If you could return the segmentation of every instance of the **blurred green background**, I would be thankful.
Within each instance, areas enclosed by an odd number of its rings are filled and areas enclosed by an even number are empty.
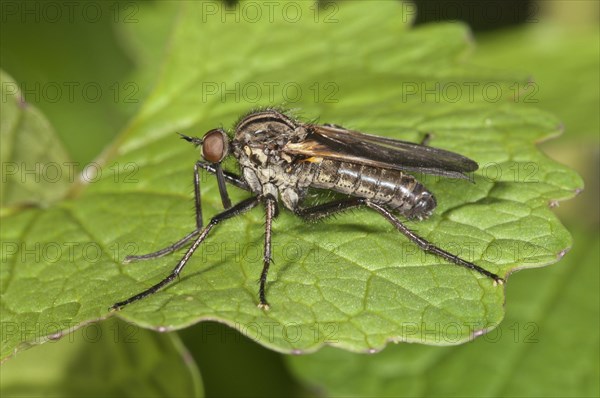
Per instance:
[[[441,348],[416,345],[393,345],[373,357],[327,348],[313,355],[290,357],[267,350],[224,326],[208,322],[195,325],[175,335],[161,335],[118,322],[88,328],[91,337],[83,333],[25,351],[1,365],[1,391],[4,397],[53,395],[72,396],[113,394],[127,396],[350,396],[596,396],[600,395],[599,290],[599,134],[600,130],[598,2],[572,1],[483,2],[475,7],[472,1],[459,2],[421,1],[416,23],[431,23],[446,18],[463,20],[472,25],[477,48],[471,62],[532,76],[539,89],[534,106],[555,114],[564,124],[564,135],[540,145],[543,151],[555,159],[576,169],[583,177],[587,186],[579,197],[563,203],[555,210],[574,237],[574,245],[563,261],[551,266],[520,274],[507,285],[506,318],[495,333],[462,346]],[[0,48],[0,67],[21,84],[26,100],[45,113],[72,159],[82,165],[95,159],[124,129],[152,89],[173,25],[177,23],[177,3],[91,2],[109,16],[92,23],[80,17],[53,22],[46,19],[25,18],[25,22],[11,16],[19,3],[35,9],[37,2],[3,2]],[[106,93],[93,103],[73,96],[36,95],[40,90],[32,84],[51,88],[53,82],[73,82],[81,87],[94,81]],[[136,29],[122,22],[138,15],[153,19],[154,29],[135,36],[124,34],[124,29]],[[126,339],[97,338],[99,332],[104,337],[126,334],[145,344],[128,344]],[[514,18],[491,17],[500,10]],[[149,45],[129,42],[134,37]],[[161,12],[149,11],[157,5]]]

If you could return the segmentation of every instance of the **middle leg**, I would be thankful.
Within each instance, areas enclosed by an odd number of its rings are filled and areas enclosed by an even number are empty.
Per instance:
[[[265,294],[267,276],[272,259],[272,248],[271,244],[272,226],[272,221],[276,216],[278,212],[278,207],[276,199],[272,195],[268,195],[264,198],[265,208],[265,234],[263,260],[263,269],[260,277],[259,300],[258,308],[267,310],[270,308],[266,298],[266,292]]]

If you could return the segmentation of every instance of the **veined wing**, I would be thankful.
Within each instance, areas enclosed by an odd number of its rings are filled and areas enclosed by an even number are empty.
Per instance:
[[[283,150],[289,154],[306,156],[315,160],[320,158],[330,159],[382,168],[444,176],[451,178],[468,178],[464,173],[477,170],[478,166],[476,162],[464,156],[445,150],[398,140],[367,134],[338,127],[306,124],[305,128],[310,132],[302,142],[294,143],[288,143]]]

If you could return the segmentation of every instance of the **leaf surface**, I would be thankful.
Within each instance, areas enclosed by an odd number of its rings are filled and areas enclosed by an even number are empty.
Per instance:
[[[2,161],[2,178],[0,198],[0,205],[4,207],[20,205],[37,205],[44,206],[61,199],[76,178],[75,163],[71,162],[67,153],[45,116],[36,108],[25,102],[23,95],[16,82],[4,72],[0,70],[0,94],[2,98],[2,120],[0,124],[0,136],[2,140],[2,146],[0,154]]]
[[[127,397],[202,396],[202,382],[197,368],[176,334],[163,335],[114,319],[105,322],[89,324],[58,340],[54,340],[36,350],[32,350],[19,354],[11,361],[3,364],[1,374],[2,386],[0,390],[3,396],[114,396]]]
[[[434,397],[438,396],[529,397],[541,396],[590,397],[597,396],[599,391],[597,353],[598,330],[589,326],[598,322],[598,238],[581,228],[576,235],[578,244],[560,265],[535,272],[524,273],[507,286],[508,301],[506,318],[498,328],[469,344],[453,347],[433,347],[404,344],[390,346],[376,355],[358,355],[328,347],[312,355],[287,357],[287,361],[296,377],[307,386],[326,396],[365,396]],[[442,328],[430,330],[431,335],[444,336],[450,330]],[[566,367],[556,365],[560,363],[569,363]]]
[[[194,230],[192,168],[199,154],[173,133],[200,135],[213,127],[231,126],[240,115],[257,106],[283,105],[307,120],[334,123],[371,133],[417,142],[431,132],[431,145],[460,153],[477,161],[481,167],[471,182],[426,177],[422,181],[438,198],[438,210],[428,221],[407,223],[410,228],[433,243],[504,277],[516,269],[540,267],[557,261],[570,246],[572,238],[548,208],[550,203],[572,197],[582,185],[577,174],[542,155],[534,144],[560,133],[560,122],[550,114],[511,103],[511,85],[525,81],[462,63],[472,49],[466,28],[456,24],[438,24],[408,30],[409,19],[400,4],[382,1],[376,8],[355,1],[319,11],[308,2],[290,3],[301,8],[297,22],[280,13],[254,21],[228,19],[218,3],[183,3],[156,86],[126,130],[103,155],[101,173],[75,189],[74,197],[46,210],[36,209],[3,216],[2,301],[3,324],[18,325],[40,322],[55,325],[84,323],[107,315],[107,307],[157,283],[174,267],[182,253],[144,262],[122,265],[124,256],[158,250]],[[260,208],[219,226],[187,265],[178,281],[151,297],[125,308],[118,316],[140,326],[162,330],[176,330],[209,318],[232,326],[274,350],[294,353],[313,351],[326,344],[361,352],[381,350],[388,341],[406,341],[440,345],[459,344],[497,326],[503,317],[504,290],[482,276],[423,253],[374,213],[362,209],[316,224],[305,224],[284,210],[274,224],[274,263],[268,276],[267,295],[273,309],[267,313],[256,308],[261,266],[264,217]],[[222,210],[214,177],[201,178],[205,218]],[[2,357],[34,342],[7,334],[2,338]],[[424,332],[437,327],[449,329],[443,340]],[[230,188],[234,203],[249,194]],[[368,25],[362,16],[369,11]]]

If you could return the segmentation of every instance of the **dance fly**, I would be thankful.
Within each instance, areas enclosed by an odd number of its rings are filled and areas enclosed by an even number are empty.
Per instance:
[[[195,211],[196,228],[177,242],[161,250],[143,255],[125,257],[125,262],[157,258],[170,254],[192,242],[182,258],[167,277],[146,290],[112,306],[113,311],[155,293],[177,277],[197,249],[207,238],[216,225],[245,213],[260,204],[264,206],[265,226],[263,262],[258,295],[258,307],[269,310],[265,289],[271,258],[272,221],[278,216],[280,205],[304,220],[314,221],[351,208],[368,207],[383,217],[399,231],[423,250],[455,264],[472,270],[492,280],[494,285],[504,283],[504,279],[499,276],[436,246],[408,229],[396,214],[408,220],[423,220],[431,215],[436,206],[436,198],[411,174],[420,173],[455,178],[467,178],[466,173],[477,171],[478,163],[459,154],[421,144],[416,144],[349,130],[337,125],[304,123],[279,110],[268,109],[249,113],[236,124],[232,138],[221,128],[208,131],[202,138],[180,135],[185,140],[200,148],[202,160],[196,162],[194,169]],[[207,224],[203,225],[200,179],[201,169],[214,174],[217,180],[221,201],[225,210],[214,216]],[[344,198],[313,206],[306,205],[307,193],[312,189],[333,191],[344,194]],[[250,197],[232,206],[227,190],[227,184],[249,191]],[[239,174],[225,171],[221,164],[228,156],[232,156],[239,162]]]

